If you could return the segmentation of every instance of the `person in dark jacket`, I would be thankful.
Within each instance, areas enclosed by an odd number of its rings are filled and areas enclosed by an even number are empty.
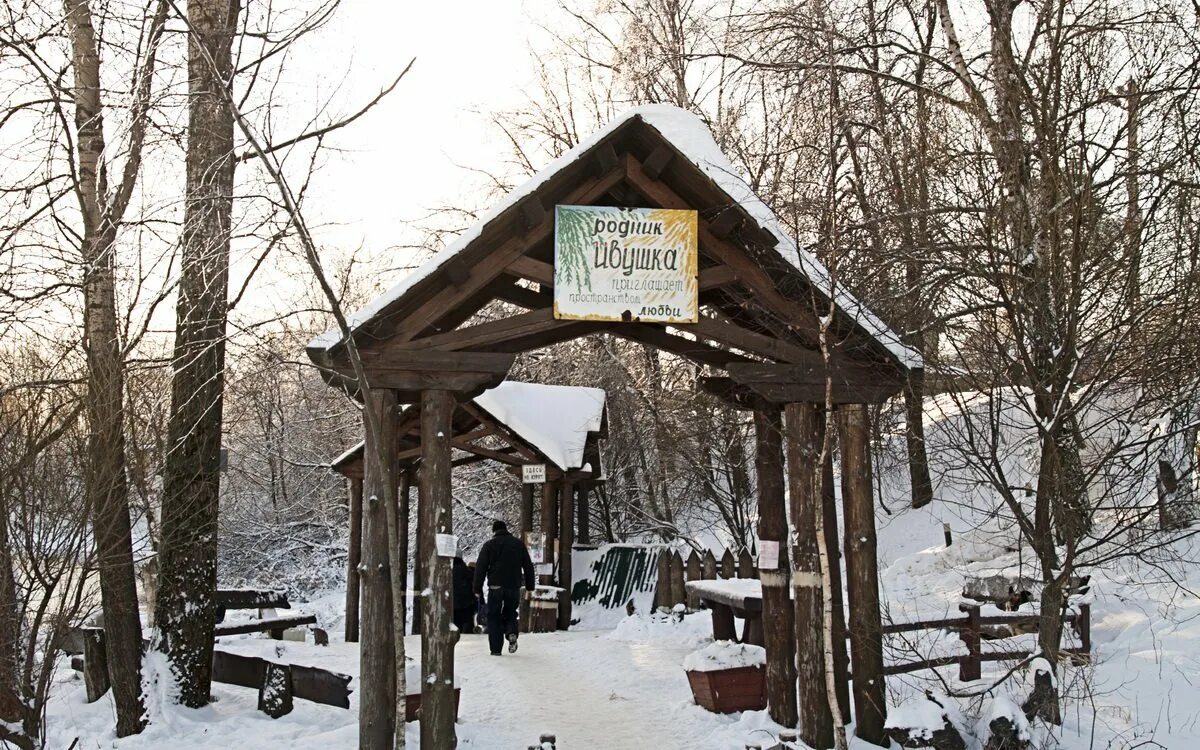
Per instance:
[[[476,600],[473,583],[473,573],[461,557],[455,557],[453,563],[453,604],[454,608],[453,622],[461,634],[471,634],[475,632],[474,621],[476,610]]]
[[[516,652],[519,626],[518,615],[520,600],[520,588],[523,582],[527,591],[534,590],[534,568],[528,550],[522,541],[508,532],[506,524],[502,521],[494,521],[493,526],[494,537],[484,544],[477,559],[474,583],[475,592],[482,597],[485,578],[488,586],[487,606],[488,614],[487,632],[492,655],[500,655],[503,642],[507,638],[510,653]]]

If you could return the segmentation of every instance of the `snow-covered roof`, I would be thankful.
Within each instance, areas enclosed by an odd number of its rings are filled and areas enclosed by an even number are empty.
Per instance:
[[[588,433],[600,431],[607,394],[603,389],[562,386],[507,381],[475,397],[474,402],[531,444],[562,470],[581,468],[584,463],[584,449]]]
[[[808,251],[799,247],[774,214],[755,194],[720,150],[703,120],[687,111],[669,105],[645,105],[627,111],[568,151],[482,214],[477,222],[431,259],[347,319],[351,331],[373,320],[422,280],[428,277],[468,247],[492,220],[521,201],[628,121],[639,118],[658,132],[766,230],[778,240],[777,249],[781,256],[807,277],[817,289],[828,295],[831,291],[838,307],[907,368],[923,367],[921,355],[904,345],[895,333],[848,292],[835,284],[826,268]],[[328,350],[338,346],[344,338],[336,327],[314,338],[309,344],[309,349]]]
[[[584,454],[588,433],[602,430],[606,393],[603,389],[507,381],[474,397],[474,403],[543,455],[558,468],[564,470],[579,469],[585,467]],[[361,450],[364,443],[360,442],[330,462],[335,467]]]

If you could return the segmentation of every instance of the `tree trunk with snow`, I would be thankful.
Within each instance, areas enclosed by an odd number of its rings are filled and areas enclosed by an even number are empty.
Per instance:
[[[189,111],[185,194],[171,408],[163,483],[160,585],[156,608],[160,648],[167,654],[179,683],[181,703],[192,708],[209,703],[216,605],[217,539],[229,256],[234,167],[233,138],[234,116],[223,91],[233,75],[232,50],[240,7],[238,0],[190,0],[188,7],[188,37]]]

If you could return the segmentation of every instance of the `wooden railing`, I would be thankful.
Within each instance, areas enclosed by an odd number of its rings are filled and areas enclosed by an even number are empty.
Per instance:
[[[984,626],[1032,625],[1035,632],[1040,620],[1040,615],[1026,614],[998,615],[981,616],[979,606],[965,606],[965,617],[951,618],[905,623],[886,624],[883,628],[884,635],[930,630],[952,629],[956,630],[967,649],[967,655],[949,656],[885,666],[884,673],[890,675],[959,664],[959,681],[970,681],[980,679],[982,662],[1015,660],[1027,658],[1035,653],[1027,649],[1010,649],[984,652],[982,648]],[[1065,654],[1087,655],[1091,653],[1090,622],[1090,604],[1080,604],[1078,614],[1069,613],[1063,617],[1064,625],[1071,625],[1080,639],[1080,647],[1064,649]]]

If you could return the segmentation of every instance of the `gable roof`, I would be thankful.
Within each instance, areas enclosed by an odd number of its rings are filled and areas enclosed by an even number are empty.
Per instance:
[[[599,472],[599,466],[584,466],[588,462],[585,453],[589,438],[603,432],[607,392],[597,388],[552,385],[507,381],[474,397],[473,403],[495,420],[509,429],[516,437],[562,471],[577,470]],[[364,445],[361,441],[329,462],[332,469],[338,470],[360,458]]]
[[[886,359],[906,370],[923,367],[921,355],[901,342],[900,337],[840,285],[835,285],[829,272],[810,252],[798,246],[771,210],[752,191],[717,146],[703,120],[688,112],[668,105],[649,105],[631,109],[575,146],[482,214],[477,222],[436,255],[348,318],[353,336],[395,314],[403,314],[406,298],[415,297],[424,283],[435,284],[438,271],[447,269],[470,249],[476,240],[512,216],[518,206],[618,132],[638,122],[652,129],[715,185],[730,204],[741,208],[774,246],[773,250],[796,274],[806,281],[814,296],[828,301],[831,290],[842,326],[874,344],[873,349],[883,353]],[[310,356],[321,361],[344,343],[340,330],[334,329],[315,337],[308,345]]]

